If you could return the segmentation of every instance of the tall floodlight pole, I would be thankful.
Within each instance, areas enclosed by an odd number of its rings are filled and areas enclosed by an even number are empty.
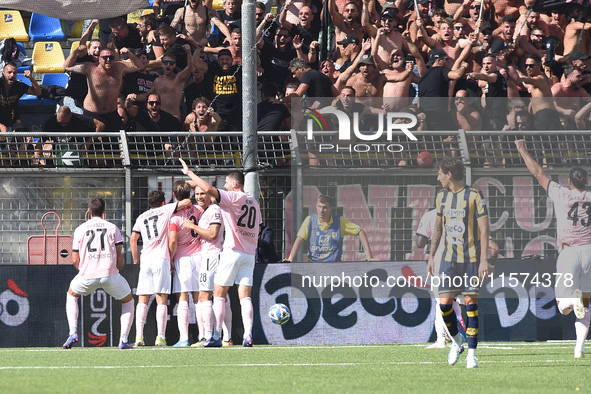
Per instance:
[[[246,172],[245,177],[245,191],[255,197],[258,202],[260,190],[258,173],[256,169],[258,161],[257,154],[257,81],[256,66],[257,62],[256,41],[255,0],[244,0],[241,8],[242,22],[242,36],[243,40],[242,47],[242,79],[243,83],[242,100],[243,126],[243,166]]]

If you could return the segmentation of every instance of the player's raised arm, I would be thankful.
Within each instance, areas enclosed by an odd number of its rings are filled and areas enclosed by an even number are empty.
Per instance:
[[[218,202],[220,197],[217,189],[201,178],[193,173],[188,167],[186,163],[185,163],[183,159],[179,159],[183,167],[182,170],[183,174],[189,176],[196,186],[200,187],[204,192],[214,197]]]
[[[515,140],[515,144],[519,153],[523,159],[527,167],[530,172],[538,181],[543,188],[547,191],[550,179],[539,164],[534,160],[527,150],[525,146],[525,142],[523,139]]]

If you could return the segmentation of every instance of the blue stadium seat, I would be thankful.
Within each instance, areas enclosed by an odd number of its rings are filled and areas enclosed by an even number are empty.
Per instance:
[[[53,85],[57,85],[65,88],[68,82],[69,78],[67,74],[59,73],[61,74],[44,74],[42,78],[41,84],[47,86]],[[47,105],[56,105],[58,101],[50,99],[42,98],[41,99],[42,104]]]
[[[21,97],[19,101],[19,105],[39,105],[39,99],[38,97],[33,95],[26,94]],[[26,84],[29,86],[32,86],[31,81],[23,74],[17,74],[17,80]]]
[[[17,72],[20,73],[24,73],[24,71],[29,70],[30,70],[31,66],[30,64],[25,66],[20,66],[17,68]],[[23,53],[27,58],[27,54],[23,44],[19,42],[17,42],[17,46],[20,52]]]
[[[29,36],[32,41],[64,41],[66,38],[59,19],[45,16],[40,14],[32,13],[29,26]]]

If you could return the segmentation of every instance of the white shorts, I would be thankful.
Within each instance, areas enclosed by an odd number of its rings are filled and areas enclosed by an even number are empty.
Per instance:
[[[555,292],[556,298],[573,298],[575,289],[579,289],[583,292],[591,292],[591,246],[575,246],[573,247],[567,247],[562,250],[559,255],[556,264],[556,277]]]
[[[98,288],[102,288],[115,299],[120,300],[131,294],[131,289],[125,278],[119,273],[105,278],[87,279],[82,278],[80,273],[70,282],[70,287],[76,294],[83,295],[88,295]]]
[[[253,274],[255,262],[254,256],[229,249],[224,249],[220,256],[220,260],[214,281],[216,285],[223,286],[231,286],[235,284],[250,286],[252,287],[253,283]]]
[[[219,265],[220,253],[204,260],[201,265],[201,270],[199,276],[199,290],[205,292],[209,291],[210,292],[214,290],[214,278]]]
[[[201,262],[201,253],[197,253],[190,256],[184,256],[175,261],[175,272],[172,278],[172,285],[173,293],[196,292],[199,290],[199,274]]]
[[[151,258],[147,256],[145,258],[141,258],[140,270],[136,294],[139,295],[165,294],[171,294],[171,274],[170,263],[168,260],[160,258]]]

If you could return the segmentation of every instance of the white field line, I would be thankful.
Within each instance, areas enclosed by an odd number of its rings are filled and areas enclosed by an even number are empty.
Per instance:
[[[49,370],[72,369],[134,369],[157,368],[177,368],[181,367],[192,368],[196,366],[217,368],[222,367],[245,367],[249,368],[256,367],[318,367],[326,366],[330,367],[341,366],[352,366],[354,367],[371,365],[376,366],[385,365],[383,366],[396,365],[428,365],[447,364],[447,361],[437,362],[406,362],[402,361],[400,362],[355,363],[248,363],[236,364],[232,363],[222,364],[218,363],[214,364],[210,364],[154,365],[131,366],[127,365],[107,366],[10,366],[0,367],[0,370]],[[575,359],[559,359],[533,360],[479,360],[479,364],[521,364],[552,363],[572,363]]]
[[[358,348],[376,348],[399,347],[425,347],[429,343],[413,344],[401,344],[374,344],[352,345],[267,345],[255,346],[249,350],[255,349],[277,351],[275,350],[291,349],[295,350],[316,349]],[[480,342],[478,348],[497,349],[510,349],[518,347],[529,347],[554,348],[558,349],[568,347],[574,344],[575,340],[564,340],[556,341],[538,342]],[[0,348],[0,353],[7,352],[64,352],[68,351],[58,347],[53,348]],[[154,347],[148,346],[136,350],[147,351],[159,351],[200,350],[211,350],[203,348],[184,348],[162,347]],[[69,351],[91,351],[120,350],[115,347],[106,347],[102,348],[90,347],[80,348],[82,347],[74,347]],[[240,346],[227,347],[221,349],[242,349],[241,345]]]

